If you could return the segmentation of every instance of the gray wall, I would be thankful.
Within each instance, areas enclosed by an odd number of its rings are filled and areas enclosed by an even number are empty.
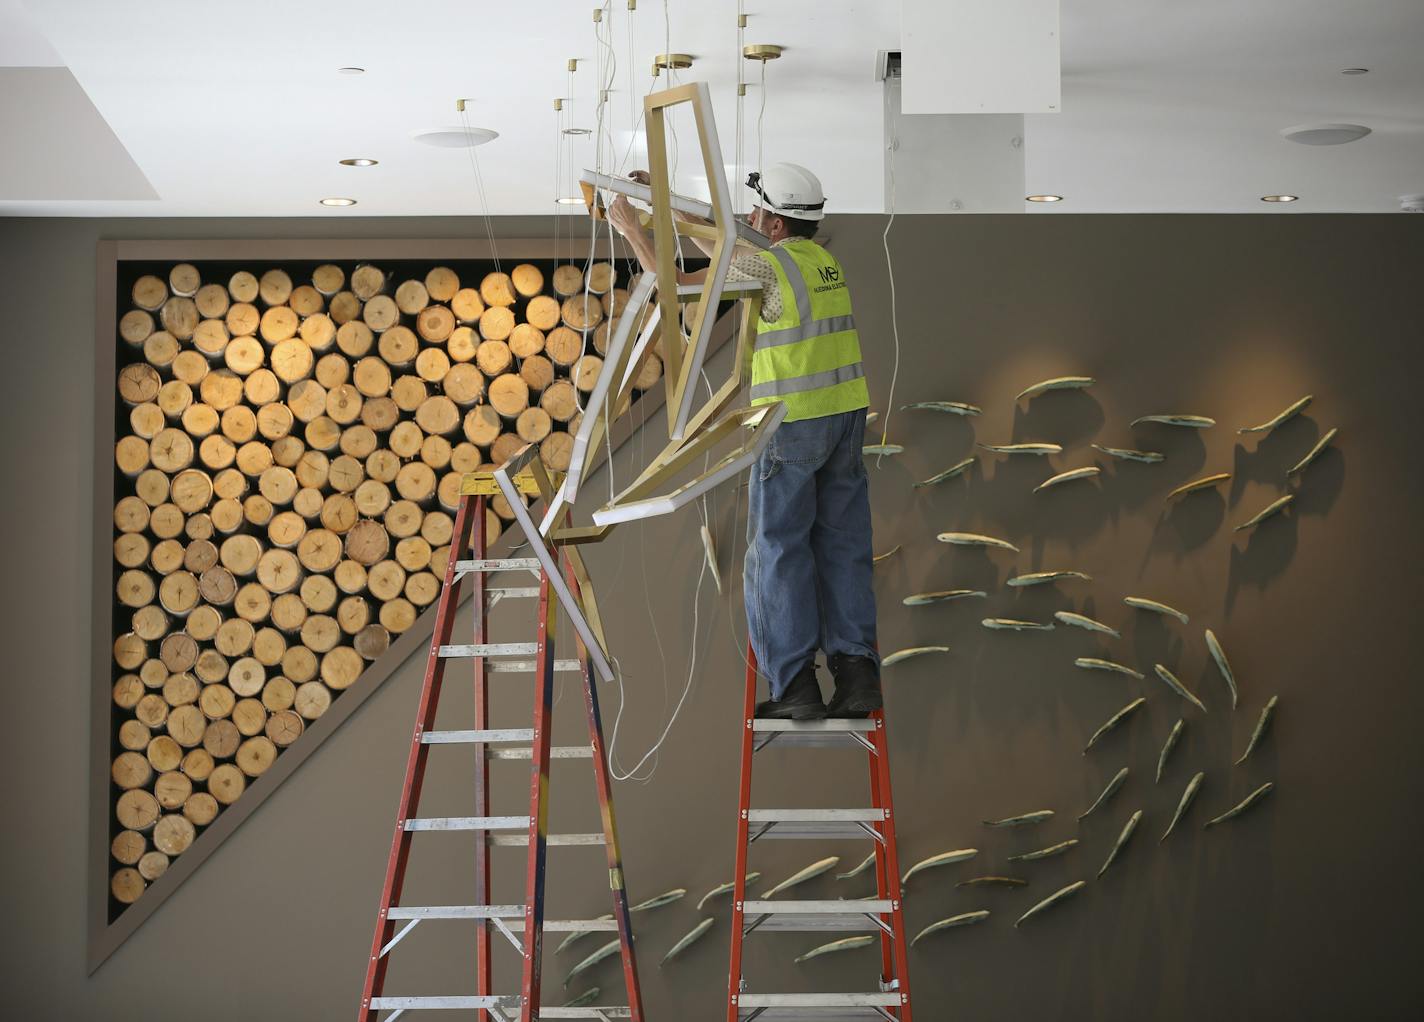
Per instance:
[[[902,362],[895,402],[953,398],[985,407],[978,420],[896,410],[890,434],[907,452],[871,468],[876,550],[904,547],[878,569],[883,651],[942,641],[953,651],[886,670],[902,857],[906,864],[950,847],[979,847],[976,862],[914,878],[906,906],[911,931],[952,913],[989,907],[988,924],[929,938],[911,953],[919,1018],[1041,1019],[1414,1017],[1424,995],[1408,922],[1422,905],[1416,850],[1422,764],[1414,724],[1424,706],[1412,653],[1422,488],[1416,465],[1421,222],[1404,217],[914,217],[894,225]],[[9,725],[1,749],[8,999],[15,1016],[40,1019],[347,1018],[356,1006],[423,664],[404,667],[91,978],[84,969],[89,531],[95,458],[91,445],[94,252],[97,238],[461,236],[472,221],[355,221],[0,221],[7,371],[1,375],[9,579],[5,612]],[[743,628],[738,594],[693,593],[701,552],[693,513],[621,532],[591,557],[631,700],[617,739],[626,767],[658,736],[698,654],[691,693],[648,782],[618,785],[619,813],[633,897],[684,885],[695,896],[731,876]],[[720,1019],[729,931],[724,919],[685,959],[659,970],[661,953],[699,918],[687,901],[637,918],[646,996],[652,1019]],[[853,285],[875,403],[884,415],[892,351],[880,217],[832,219],[827,231]],[[1088,463],[1087,442],[1165,450],[1163,466],[1106,465],[1102,480],[1032,495],[1048,467],[1035,460],[982,459],[971,478],[920,491],[909,486],[990,441],[1063,441],[1055,469]],[[759,805],[856,805],[865,799],[864,767],[851,753],[783,751],[759,758]],[[750,989],[871,988],[876,956],[866,950],[790,967],[815,936],[755,935],[749,942]],[[467,991],[470,957],[461,923],[426,924],[397,952],[389,992]],[[1076,670],[1071,659],[1096,652],[1145,668],[1167,661],[1203,698],[1161,787],[1151,783],[1159,746],[1183,705],[1157,684]],[[471,894],[465,838],[419,838],[406,901],[457,903]],[[551,852],[551,911],[566,917],[604,912],[596,852]],[[1099,644],[1087,633],[993,634],[977,624],[987,613],[1038,618],[1070,605],[1123,627],[1123,640]],[[1252,534],[1230,529],[1277,495],[1284,470],[1328,427],[1341,426],[1337,446],[1306,473],[1294,510]],[[1116,867],[1074,901],[1019,929],[1010,924],[1036,898],[1096,872],[1125,817],[1143,807],[1144,824]],[[954,880],[1013,869],[1006,854],[1076,836],[1082,845],[1059,859],[1017,866],[1029,889],[970,893]],[[857,863],[865,848],[786,841],[754,849],[753,864],[771,882],[828,853]],[[554,828],[591,828],[585,765],[555,767]],[[431,765],[428,812],[461,812],[470,762],[450,750]],[[736,583],[742,521],[730,486],[709,507],[725,577]],[[954,551],[933,541],[946,528],[989,532],[1019,543],[1021,556]],[[1013,406],[1012,395],[1037,379],[1071,372],[1097,376],[1096,388]],[[1204,655],[1202,626],[1221,635],[1243,688],[1235,713]],[[1060,567],[1089,571],[1095,581],[1023,593],[1001,585],[1016,572]],[[1126,426],[1135,415],[1174,411],[1213,415],[1221,425],[1203,434]],[[953,586],[990,589],[985,604],[901,608],[904,594]],[[1316,398],[1306,415],[1265,439],[1234,434],[1308,392]],[[1201,824],[1269,778],[1278,790],[1249,816],[1203,834]],[[1140,691],[1150,702],[1131,724],[1083,757],[1087,735]],[[1164,512],[1166,490],[1210,471],[1233,471],[1230,484]],[[1263,702],[1279,693],[1277,725],[1256,756],[1233,768]],[[1186,780],[1198,768],[1207,780],[1183,830],[1157,843]],[[1043,807],[1060,815],[1033,833],[988,831],[978,821]],[[1186,628],[1123,608],[1123,594],[1151,595],[1190,612]],[[1073,820],[1120,765],[1133,774],[1107,809],[1077,825]],[[571,683],[561,700],[555,735],[576,736],[582,701]],[[504,764],[496,809],[515,811],[526,785]],[[527,696],[501,692],[495,718],[512,724],[527,714]],[[615,459],[619,479],[653,450],[655,431]],[[864,885],[822,879],[806,895],[859,897]],[[592,939],[547,966],[551,992]],[[455,726],[466,707],[454,678],[441,726]],[[612,962],[594,972],[606,990],[620,985]],[[503,223],[503,236],[532,235],[541,225]],[[602,690],[610,731],[618,693]]]

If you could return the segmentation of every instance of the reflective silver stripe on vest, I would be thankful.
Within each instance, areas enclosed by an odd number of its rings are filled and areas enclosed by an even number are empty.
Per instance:
[[[755,339],[755,346],[758,350],[797,342],[809,338],[847,331],[854,331],[856,327],[853,316],[848,315],[810,321],[794,327],[759,332]]]
[[[751,400],[757,400],[762,398],[777,397],[819,389],[861,378],[864,376],[862,363],[856,363],[829,370],[789,379],[769,381],[751,386],[750,394]]]
[[[812,320],[811,301],[801,269],[791,254],[783,248],[773,248],[767,251],[780,263],[789,283],[795,299],[800,324],[804,326]]]

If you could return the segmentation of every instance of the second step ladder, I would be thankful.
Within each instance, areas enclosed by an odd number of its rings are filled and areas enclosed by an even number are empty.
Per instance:
[[[755,656],[749,647],[743,719],[740,789],[727,1022],[790,1020],[845,1022],[875,1019],[912,1022],[911,1005],[887,737],[883,709],[866,718],[801,721],[755,718],[757,674]],[[879,933],[882,965],[877,990],[866,992],[801,994],[746,991],[742,965],[745,940],[758,929],[808,932]],[[877,894],[871,900],[748,900],[746,885],[749,847],[753,842],[776,839],[867,839],[873,840]],[[753,763],[758,752],[772,745],[778,748],[841,747],[864,752],[868,757],[871,804],[868,808],[804,809],[768,809],[751,807]]]
[[[535,1022],[540,1019],[643,1020],[643,1012],[596,687],[585,648],[577,642],[578,658],[555,659],[556,610],[548,576],[536,557],[488,559],[485,538],[487,496],[495,492],[492,478],[483,473],[468,476],[456,520],[444,586],[440,597],[357,1022],[378,1022],[417,1011],[475,1009],[478,1022]],[[542,945],[544,933],[608,931],[621,954],[628,1005],[546,1006],[542,1000]],[[460,939],[474,951],[474,993],[389,996],[383,988],[392,950],[421,922],[433,920],[470,920],[476,924],[474,940]],[[414,834],[474,832],[475,905],[409,905],[401,899]],[[599,846],[604,850],[613,912],[601,920],[558,920],[545,918],[546,850],[552,846]],[[591,759],[603,827],[599,833],[550,834],[548,828],[551,760]],[[418,816],[428,753],[433,747],[473,746],[476,753],[471,817]],[[587,738],[578,745],[558,747],[551,744],[554,679],[556,671],[581,674],[587,714]],[[491,675],[532,676],[533,723],[528,728],[491,728],[488,685]],[[446,666],[453,660],[473,664],[474,729],[435,730],[436,715]],[[528,762],[528,815],[491,816],[491,760]],[[489,609],[504,598],[536,600],[534,641],[490,643]],[[491,905],[491,850],[504,845],[524,849],[524,904]],[[494,994],[491,943],[507,939],[522,961],[519,993]],[[473,643],[450,643],[462,582],[468,575],[474,592]],[[490,586],[486,578],[493,572],[526,572],[537,577],[537,586]],[[577,591],[578,582],[570,571],[567,583]]]

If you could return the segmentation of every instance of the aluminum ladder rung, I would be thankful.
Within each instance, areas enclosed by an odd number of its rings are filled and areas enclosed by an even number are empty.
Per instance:
[[[451,644],[438,646],[437,655],[442,658],[463,658],[537,655],[539,648],[537,642],[516,643]]]
[[[529,657],[538,654],[537,642],[521,643],[451,644],[439,646],[437,654],[441,659],[506,657],[517,656]],[[512,660],[497,660],[487,660],[485,667],[487,673],[533,673],[537,668],[537,661],[528,659]],[[582,663],[578,658],[557,659],[554,664],[555,672],[582,672]]]
[[[485,750],[487,758],[495,760],[532,760],[533,747],[517,747],[515,748],[494,748]],[[593,754],[591,744],[582,746],[558,746],[550,748],[549,755],[551,759],[591,759]]]
[[[747,817],[750,828],[749,840],[769,839],[858,838],[873,837],[880,839],[872,824],[884,822],[887,817],[884,809],[830,809],[810,810],[788,809],[748,809]]]
[[[897,993],[743,994],[738,997],[738,1017],[742,1020],[813,1020],[817,1022],[837,1022],[870,1019],[895,1019],[886,1009],[901,1007],[902,1001],[901,995]]]
[[[605,844],[605,837],[602,832],[589,833],[550,834],[546,838],[546,846],[601,846]],[[528,833],[514,833],[510,834],[492,834],[489,839],[490,844],[497,847],[525,846],[528,842]]]
[[[830,719],[810,721],[797,721],[753,718],[752,729],[757,736],[754,742],[754,752],[758,752],[774,743],[779,747],[842,747],[851,745],[875,752],[874,743],[865,736],[878,728],[874,719]]]
[[[534,737],[533,728],[525,729],[502,729],[434,731],[422,733],[422,741],[426,744],[484,744],[532,742]],[[485,753],[489,759],[506,760],[532,760],[532,745],[513,748],[486,748]],[[549,754],[551,759],[592,758],[592,745],[551,747]]]
[[[496,729],[474,730],[429,731],[422,734],[422,741],[427,744],[463,744],[513,742],[533,742],[533,728],[526,729]]]
[[[522,918],[525,913],[525,907],[521,905],[462,905],[460,906],[392,906],[387,913],[387,919],[465,919]]]
[[[540,561],[534,557],[526,558],[488,558],[465,560],[457,560],[456,565],[457,574],[462,576],[471,572],[493,572],[511,570],[527,570],[537,574],[541,569]]]
[[[488,920],[497,919],[517,921],[522,929],[527,909],[522,905],[452,905],[448,906],[395,906],[388,910],[387,918],[393,920],[401,919],[434,920]],[[545,930],[553,932],[571,932],[586,931],[597,932],[617,930],[617,921],[612,919],[570,920],[546,920],[542,923]]]
[[[527,816],[470,817],[439,817],[407,819],[404,824],[405,831],[486,831],[528,829],[531,817]]]
[[[803,932],[824,931],[877,932],[887,929],[882,921],[875,917],[892,913],[895,903],[890,899],[861,901],[748,901],[744,903],[745,932],[750,933],[754,929]]]
[[[539,587],[493,587],[485,589],[485,595],[493,602],[497,602],[502,599],[512,599],[537,598],[539,594]]]
[[[385,1009],[398,1009],[402,1011],[424,1011],[428,1009],[445,1008],[467,1011],[476,1008],[493,1009],[497,1011],[514,1011],[516,1016],[520,1007],[520,994],[495,994],[481,997],[467,994],[457,994],[446,996],[437,994],[432,996],[407,996],[403,998],[371,998],[370,1005],[378,1011]]]
[[[495,660],[486,663],[485,667],[486,673],[534,673],[538,667],[535,660]],[[554,662],[555,673],[582,672],[582,663],[577,659],[561,659]]]
[[[372,997],[370,1007],[376,1010],[420,1010],[443,1009],[468,1010],[481,1008],[497,1013],[502,1017],[518,1018],[521,999],[520,995],[471,996],[467,995],[436,996]],[[604,1006],[554,1007],[541,1005],[538,1014],[541,1019],[591,1019],[598,1020],[631,1019],[631,1009],[625,1006]]]

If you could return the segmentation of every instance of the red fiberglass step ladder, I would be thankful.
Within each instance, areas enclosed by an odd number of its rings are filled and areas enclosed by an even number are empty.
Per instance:
[[[886,729],[883,709],[866,718],[798,721],[755,718],[757,670],[755,656],[749,646],[743,721],[740,790],[727,1022],[790,1020],[845,1022],[880,1019],[895,1022],[912,1022],[911,1003]],[[879,933],[881,952],[880,988],[873,993],[747,993],[742,969],[744,940],[756,929],[812,932]],[[867,901],[748,900],[745,888],[749,844],[766,839],[866,839],[873,840],[877,896]],[[871,807],[838,809],[758,809],[751,806],[752,772],[755,755],[773,744],[779,747],[852,747],[868,754]]]
[[[479,1022],[532,1022],[537,1019],[643,1020],[643,1013],[597,696],[585,648],[579,643],[579,659],[555,660],[556,601],[551,598],[549,579],[537,558],[486,559],[485,525],[487,497],[498,492],[492,476],[481,473],[460,503],[433,635],[358,1016],[359,1022],[376,1022],[380,1011],[390,1011],[384,1022],[408,1012],[436,1009],[477,1009]],[[628,1006],[551,1007],[541,1004],[541,951],[544,932],[618,931]],[[450,919],[475,920],[475,995],[389,996],[382,992],[391,950],[421,921]],[[412,906],[400,902],[412,838],[418,832],[474,831],[479,837],[474,854],[478,905]],[[545,848],[562,844],[605,847],[613,904],[612,917],[600,920],[545,920]],[[548,835],[550,758],[592,758],[603,824],[602,833]],[[417,814],[427,756],[433,745],[475,745],[474,816],[421,818]],[[581,671],[588,719],[588,743],[569,747],[551,747],[553,680],[555,671]],[[522,672],[535,677],[532,729],[490,729],[487,675]],[[433,731],[445,665],[455,658],[472,659],[475,702],[474,730]],[[495,759],[530,760],[528,816],[490,816],[489,761]],[[496,601],[513,598],[537,599],[537,638],[533,643],[488,643],[488,611]],[[525,904],[489,905],[492,847],[527,846]],[[507,938],[522,958],[522,984],[519,994],[492,994],[491,942]],[[462,579],[471,576],[475,609],[473,644],[449,645]],[[486,585],[489,572],[527,570],[540,578],[537,588],[497,588]],[[577,582],[562,556],[570,586],[577,592]],[[471,560],[459,555],[470,548]]]

